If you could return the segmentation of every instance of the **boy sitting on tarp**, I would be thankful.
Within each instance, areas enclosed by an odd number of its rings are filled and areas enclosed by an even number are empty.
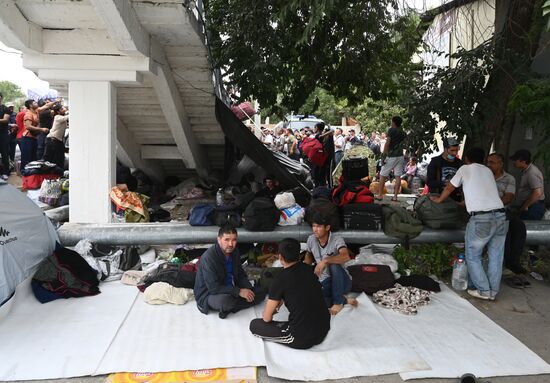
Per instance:
[[[263,317],[252,320],[250,324],[250,330],[253,334],[266,340],[277,342],[298,349],[308,349],[322,342],[330,329],[330,315],[326,307],[321,286],[311,267],[300,261],[300,243],[293,239],[284,239],[279,245],[279,259],[284,268],[276,278],[271,286],[267,303],[264,310]],[[289,311],[288,321],[274,321],[273,316],[284,302]]]

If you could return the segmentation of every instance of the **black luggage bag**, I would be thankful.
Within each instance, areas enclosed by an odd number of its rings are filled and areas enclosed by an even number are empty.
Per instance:
[[[342,173],[344,180],[349,181],[358,181],[365,177],[369,176],[368,158],[354,158],[344,159],[342,162]]]
[[[360,230],[368,230],[372,231],[383,230],[383,223],[382,206],[378,204],[356,203],[358,204],[348,204],[342,207],[341,206],[343,226],[345,229]]]

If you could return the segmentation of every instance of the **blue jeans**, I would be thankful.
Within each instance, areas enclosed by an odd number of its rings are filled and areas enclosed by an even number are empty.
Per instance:
[[[543,217],[545,212],[545,203],[543,200],[539,200],[539,201],[533,204],[529,207],[527,211],[523,211],[520,215],[520,219],[525,220],[542,220]]]
[[[341,265],[332,264],[328,266],[330,276],[322,281],[321,282],[323,293],[327,307],[330,307],[335,304],[343,304],[347,301],[344,295],[351,291],[352,282],[349,276]]]
[[[337,166],[343,157],[344,156],[344,152],[342,151],[336,151],[335,154],[334,166]]]
[[[475,288],[479,291],[481,295],[494,297],[498,293],[501,281],[505,242],[508,229],[508,223],[505,213],[498,213],[494,212],[480,215],[472,216],[469,221],[466,228],[465,243],[465,253],[469,276]],[[483,269],[482,260],[483,249],[487,245],[489,262],[487,272]]]

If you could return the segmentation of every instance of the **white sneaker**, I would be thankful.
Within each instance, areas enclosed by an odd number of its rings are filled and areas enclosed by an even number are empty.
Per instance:
[[[468,289],[467,292],[470,295],[476,298],[484,300],[490,300],[490,298],[492,297],[483,295],[476,289]]]
[[[1,175],[1,179],[5,181],[7,181],[9,177],[6,175]]]

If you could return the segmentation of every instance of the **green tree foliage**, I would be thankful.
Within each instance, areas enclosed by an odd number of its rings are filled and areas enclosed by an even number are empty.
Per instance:
[[[4,97],[3,102],[5,103],[10,102],[14,102],[18,99],[25,97],[24,93],[21,91],[20,87],[13,83],[8,81],[0,81],[0,93],[2,93]]]
[[[404,116],[406,110],[396,102],[385,100],[375,100],[367,98],[355,105],[350,104],[346,99],[340,100],[337,99],[322,88],[317,88],[307,99],[305,104],[300,109],[300,113],[309,114],[314,114],[319,118],[332,125],[341,125],[341,117],[351,117],[358,121],[361,126],[361,131],[365,133],[370,133],[375,131],[384,132],[389,129],[391,117],[398,115]]]
[[[519,114],[523,126],[532,128],[534,132],[537,132],[538,142],[538,152],[537,157],[542,159],[548,171],[550,167],[550,78],[540,78],[528,81],[524,84],[518,86],[515,90],[512,96],[509,104],[510,110]]]
[[[461,137],[474,135],[482,125],[481,116],[474,112],[479,101],[482,97],[487,78],[494,64],[493,47],[489,42],[470,51],[461,50],[450,56],[457,64],[453,67],[446,67],[426,66],[416,85],[412,88],[410,96],[404,99],[408,112],[409,127],[414,133],[411,137],[413,146],[429,152],[437,149],[435,135],[439,121],[442,121],[441,134]]]
[[[409,79],[412,66],[410,59],[418,45],[419,37],[416,28],[419,20],[415,13],[400,17],[397,12],[399,0],[360,0],[356,1],[338,0],[272,0],[260,1],[238,0],[206,0],[205,5],[214,65],[224,70],[228,84],[237,90],[241,98],[255,97],[263,107],[283,106],[290,110],[298,110],[317,87],[326,89],[337,98],[346,98],[350,104],[356,104],[368,97],[380,99],[397,97],[402,89],[402,82]]]

